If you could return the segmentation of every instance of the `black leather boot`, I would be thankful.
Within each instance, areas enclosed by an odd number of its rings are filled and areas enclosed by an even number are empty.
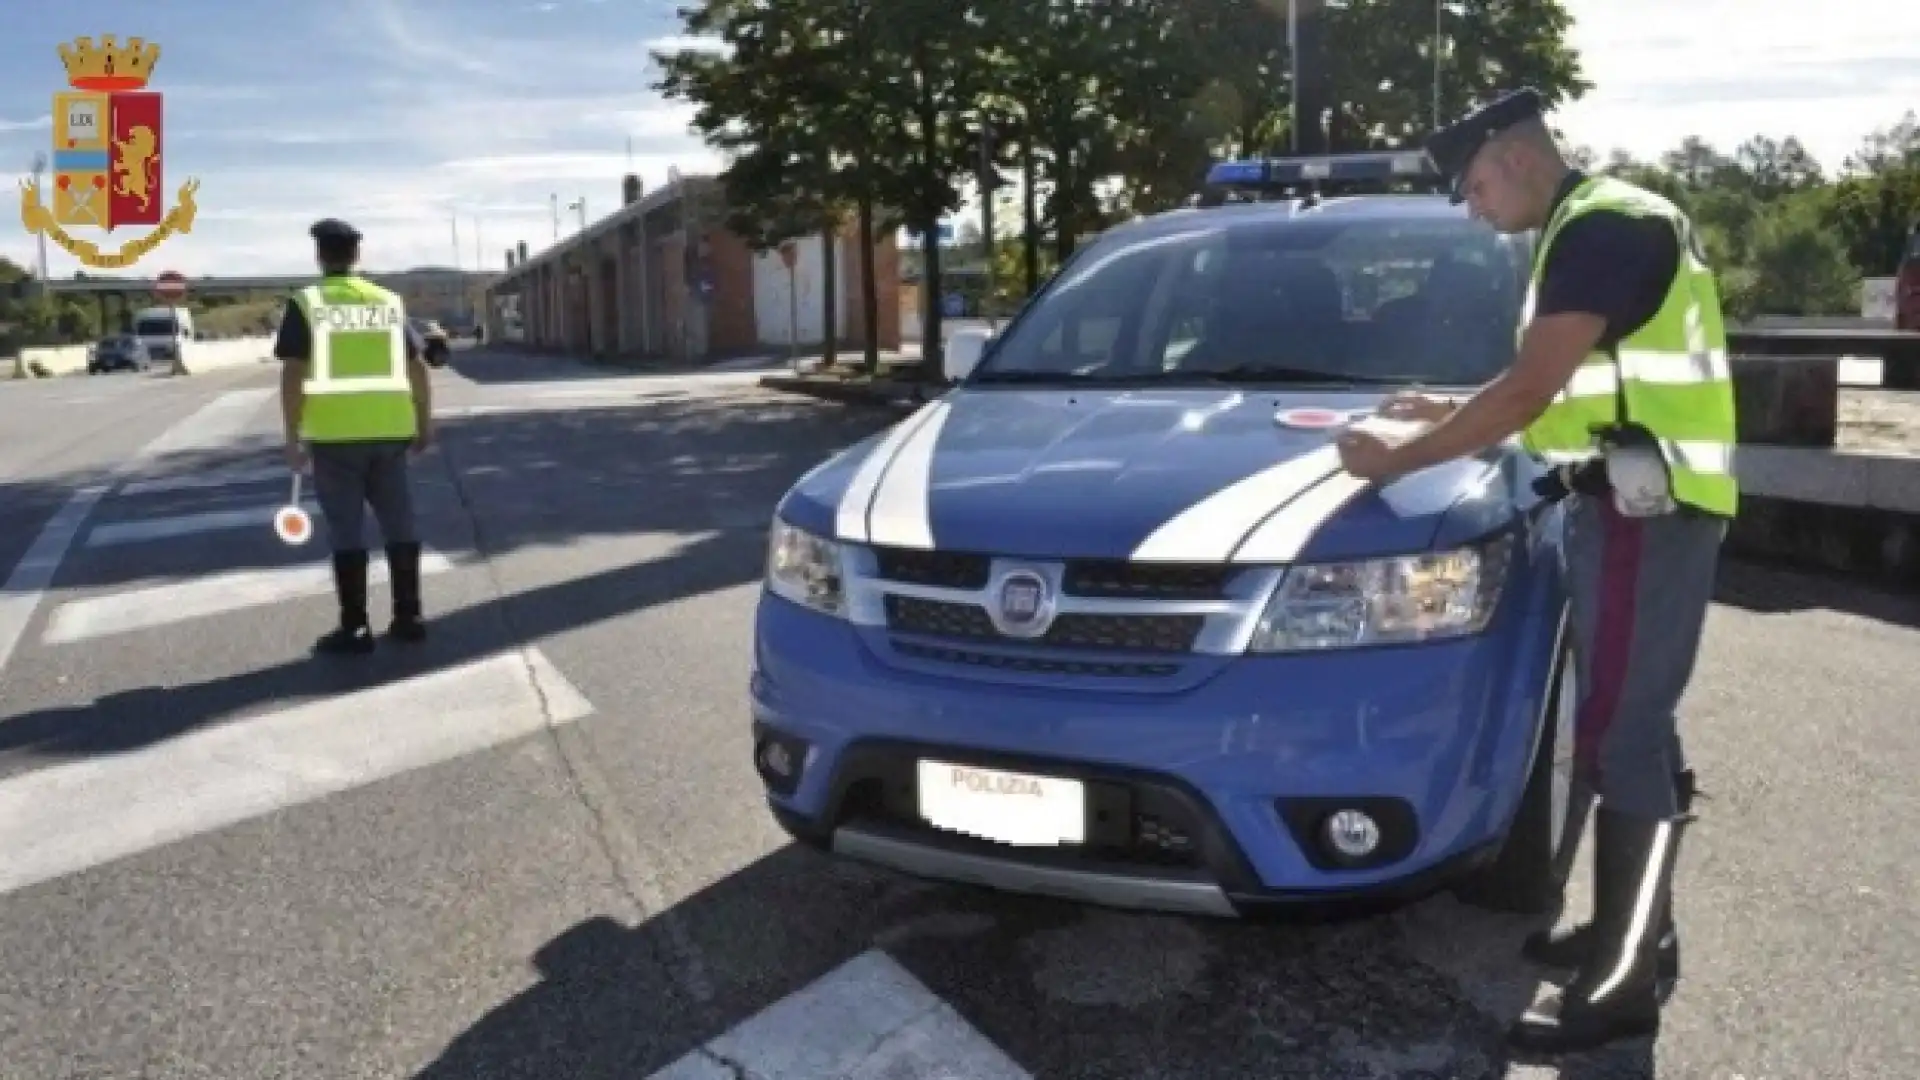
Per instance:
[[[1523,942],[1522,953],[1528,960],[1546,967],[1563,970],[1575,969],[1585,963],[1593,949],[1592,925],[1588,923],[1553,931],[1542,931],[1531,934]],[[1661,909],[1659,949],[1659,975],[1665,984],[1677,981],[1680,971],[1680,945],[1670,903]],[[1675,775],[1677,799],[1683,817],[1691,814],[1697,789],[1695,773],[1688,770]],[[1600,864],[1601,852],[1596,851],[1594,870],[1596,881],[1606,874],[1606,868]]]
[[[401,641],[416,642],[424,640],[427,634],[422,611],[420,583],[420,560],[421,548],[418,542],[387,544],[385,552],[389,567],[393,606],[393,618],[388,634]]]
[[[1637,819],[1602,808],[1596,816],[1596,859],[1603,859],[1608,873],[1596,886],[1592,953],[1559,997],[1528,1010],[1509,1030],[1509,1042],[1518,1050],[1547,1056],[1590,1050],[1617,1040],[1658,1034],[1660,1019],[1658,962],[1659,914],[1668,901],[1685,819]]]
[[[350,550],[333,553],[333,576],[340,609],[339,627],[316,642],[315,651],[325,654],[364,654],[372,651],[375,644],[367,619],[367,588],[368,554],[365,550]]]

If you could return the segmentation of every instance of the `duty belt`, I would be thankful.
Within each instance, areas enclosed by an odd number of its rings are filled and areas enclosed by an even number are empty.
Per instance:
[[[1594,458],[1583,462],[1558,464],[1532,482],[1532,489],[1534,493],[1550,503],[1556,503],[1575,493],[1593,497],[1601,497],[1610,494],[1611,488],[1603,459]]]

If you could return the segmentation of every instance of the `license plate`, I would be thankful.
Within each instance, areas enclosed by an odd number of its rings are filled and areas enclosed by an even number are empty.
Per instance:
[[[1013,846],[1054,846],[1083,844],[1086,838],[1085,786],[1078,780],[1038,776],[928,760],[918,763],[918,793],[920,816],[936,827]]]

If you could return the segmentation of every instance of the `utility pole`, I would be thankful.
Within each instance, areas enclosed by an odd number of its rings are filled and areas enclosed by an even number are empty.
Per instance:
[[[580,223],[580,229],[583,234],[587,230],[587,223],[586,200],[584,195],[568,205],[568,209],[577,211]]]
[[[1433,45],[1433,93],[1432,98],[1433,128],[1436,132],[1442,126],[1441,107],[1442,75],[1442,57],[1444,0],[1435,0],[1435,14]]]
[[[1299,55],[1298,17],[1297,0],[1288,0],[1287,13],[1287,35],[1289,63],[1291,69],[1290,118],[1290,148],[1292,154],[1297,155],[1301,152],[1300,127],[1300,103],[1302,82]]]
[[[44,231],[37,235],[37,274],[43,296],[46,292],[49,272],[48,266],[46,236]],[[41,181],[48,166],[48,157],[45,151],[37,152],[32,162],[32,170],[36,191],[42,188]]]
[[[985,272],[986,289],[982,307],[988,318],[990,328],[997,330],[995,318],[995,269],[996,245],[993,214],[996,187],[994,183],[993,148],[995,133],[990,119],[983,119],[980,146],[979,173],[978,181],[982,199],[981,218],[986,255]]]
[[[454,259],[454,265],[457,272],[462,268],[462,250],[458,233],[458,223],[457,214],[450,216],[450,222]]]
[[[557,243],[560,235],[560,224],[559,207],[557,193],[550,193],[550,200],[552,219],[553,240]]]

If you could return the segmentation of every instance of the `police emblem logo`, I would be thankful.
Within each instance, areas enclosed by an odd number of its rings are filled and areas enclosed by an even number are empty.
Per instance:
[[[71,90],[55,94],[52,156],[53,190],[45,203],[38,176],[22,185],[21,220],[29,233],[48,236],[88,267],[109,269],[131,266],[175,233],[190,233],[196,213],[197,180],[189,179],[178,189],[175,206],[168,210],[164,194],[164,136],[162,95],[145,89],[161,54],[160,46],[135,36],[122,45],[110,34],[97,44],[85,35],[57,48]],[[69,230],[93,229],[109,235],[122,228],[141,225],[157,227],[111,252]]]

